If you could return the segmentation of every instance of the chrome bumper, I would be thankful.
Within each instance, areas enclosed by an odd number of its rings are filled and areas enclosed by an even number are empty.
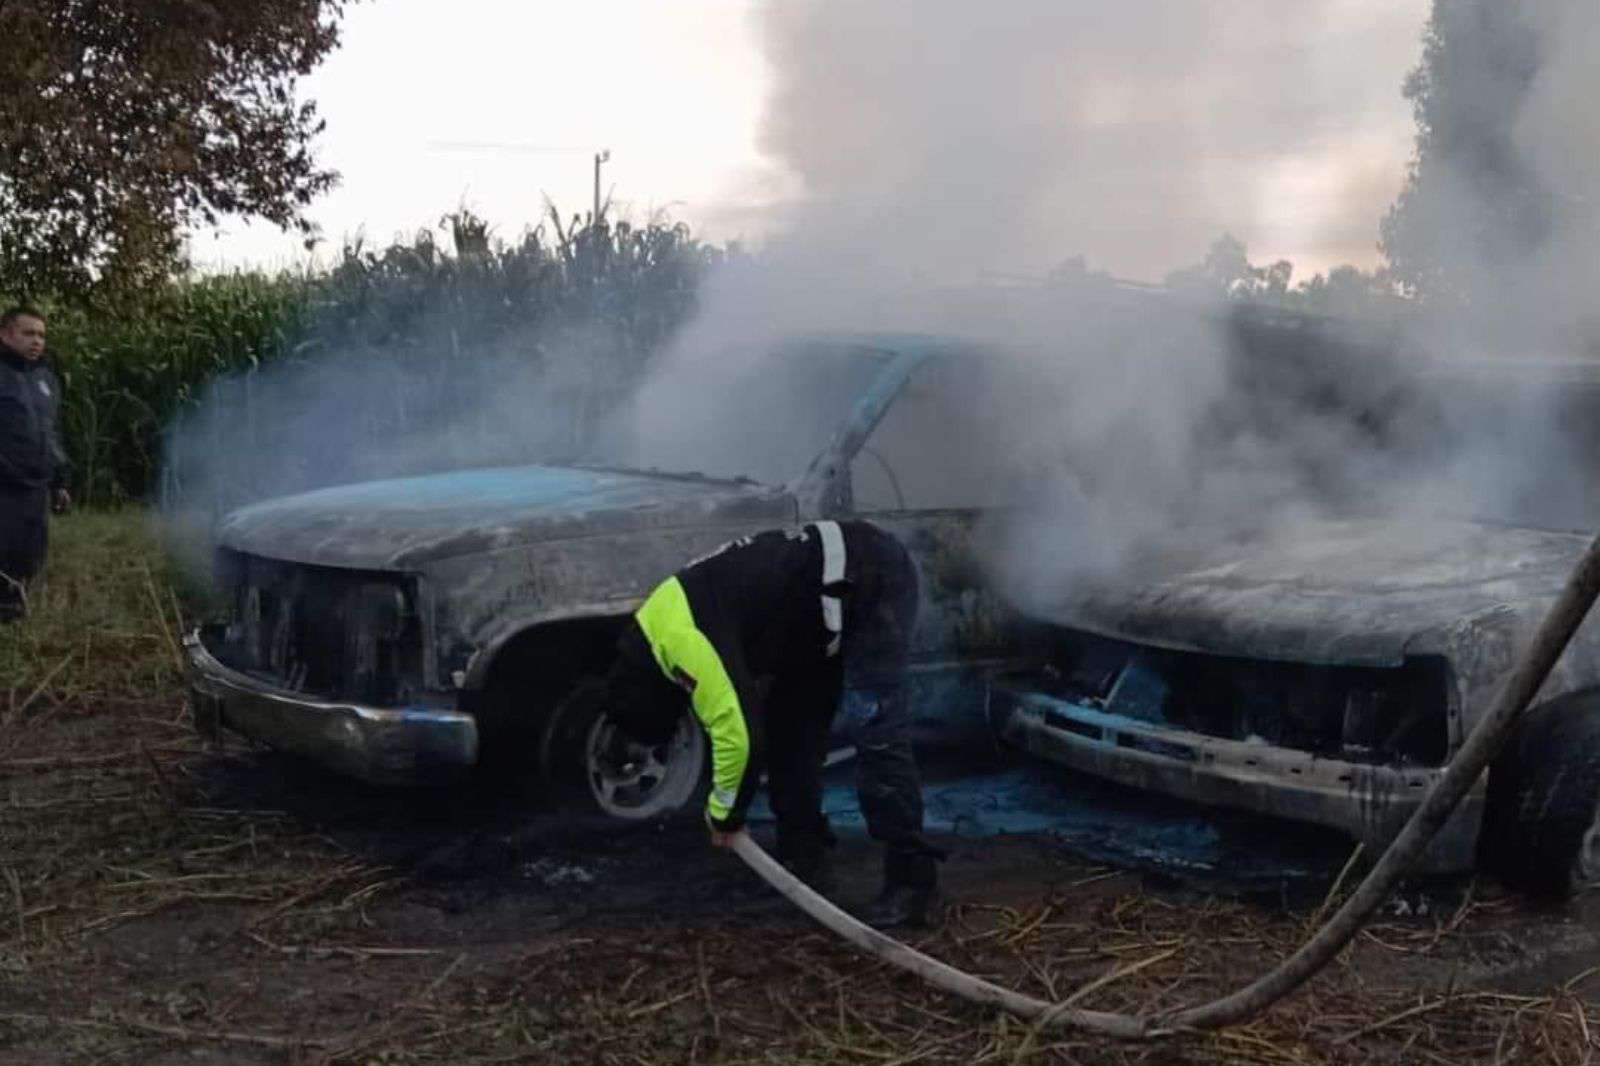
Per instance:
[[[478,751],[477,725],[471,714],[427,707],[377,708],[346,702],[325,702],[277,688],[225,666],[210,653],[197,629],[184,637],[189,703],[198,731],[213,737],[224,727],[279,750],[294,753],[360,779],[379,784],[423,783],[476,763]]]
[[[1039,756],[1099,778],[1200,803],[1251,811],[1340,830],[1363,843],[1370,857],[1385,848],[1417,808],[1444,770],[1362,764],[1322,758],[1305,751],[1209,736],[1097,710],[1071,701],[997,682],[990,688],[990,724],[1003,741]],[[1433,839],[1420,864],[1427,872],[1453,872],[1472,868],[1485,791],[1480,780]]]

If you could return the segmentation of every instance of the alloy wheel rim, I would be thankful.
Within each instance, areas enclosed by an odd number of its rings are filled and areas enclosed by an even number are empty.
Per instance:
[[[702,759],[695,758],[695,747],[701,742],[696,728],[686,715],[667,742],[656,745],[631,744],[628,761],[619,766],[610,764],[600,756],[612,746],[616,728],[602,715],[590,729],[585,747],[586,779],[592,796],[603,811],[615,817],[630,819],[648,818],[681,806],[691,793],[700,773]]]

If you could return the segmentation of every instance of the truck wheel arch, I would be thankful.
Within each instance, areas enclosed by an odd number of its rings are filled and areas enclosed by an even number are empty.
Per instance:
[[[531,757],[538,748],[540,732],[549,714],[558,707],[570,688],[584,679],[604,675],[610,667],[617,637],[627,616],[600,616],[537,623],[522,628],[498,643],[487,663],[480,668],[477,684],[462,691],[462,707],[477,717],[480,737],[480,764],[490,768],[510,765]]]
[[[1581,884],[1600,878],[1600,688],[1586,688],[1551,698],[1529,709],[1490,767],[1484,819],[1478,845],[1479,865],[1513,888],[1547,898],[1564,898]]]

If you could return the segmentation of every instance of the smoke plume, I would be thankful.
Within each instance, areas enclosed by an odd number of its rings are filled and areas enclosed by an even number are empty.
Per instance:
[[[1424,3],[1126,0],[1115,4],[1037,0],[981,5],[958,0],[812,0],[755,7],[756,33],[772,75],[760,143],[793,196],[776,234],[756,254],[733,256],[701,286],[701,309],[586,452],[591,459],[780,482],[799,476],[860,382],[848,368],[767,362],[759,355],[796,333],[894,331],[968,338],[1003,362],[1005,373],[963,371],[916,386],[857,463],[856,503],[869,507],[1007,505],[1027,516],[996,530],[1007,585],[1046,597],[1085,579],[1118,579],[1198,541],[1283,534],[1304,519],[1333,512],[1452,513],[1557,523],[1586,522],[1584,464],[1594,453],[1568,384],[1503,366],[1506,357],[1574,355],[1597,281],[1596,195],[1600,148],[1594,111],[1600,14],[1577,0],[1550,0],[1528,16],[1534,63],[1518,97],[1495,120],[1525,169],[1577,225],[1547,226],[1513,258],[1476,223],[1493,210],[1472,152],[1428,158],[1428,209],[1414,213],[1424,241],[1472,279],[1469,300],[1429,314],[1388,308],[1368,319],[1298,319],[1240,307],[1223,288],[1179,293],[1112,279],[1151,281],[1200,258],[1211,240],[1228,231],[1288,253],[1296,240],[1354,255],[1371,246],[1403,175],[1375,161],[1406,74],[1421,56]],[[488,394],[459,396],[447,420],[558,417],[544,382],[488,375]],[[433,464],[561,458],[569,453],[537,433],[503,437],[504,447]],[[1494,92],[1493,71],[1453,71],[1463,95]],[[367,387],[360,372],[316,399],[336,417],[343,391]],[[1285,231],[1283,198],[1298,195],[1306,216]],[[357,462],[352,477],[398,464]],[[1538,352],[1508,350],[1536,336]]]
[[[1221,231],[1256,232],[1297,165],[1340,167],[1335,209],[1310,239],[1358,231],[1370,242],[1402,176],[1376,183],[1362,154],[1375,137],[1368,113],[1394,99],[1422,51],[1422,6],[1238,4],[1143,0],[1118,4],[885,2],[863,5],[839,1],[764,6],[756,18],[774,80],[761,142],[796,190],[782,235],[759,258],[715,278],[702,313],[623,420],[638,451],[719,473],[774,474],[767,453],[812,417],[805,395],[776,411],[696,384],[751,372],[741,356],[803,329],[924,331],[978,339],[1023,372],[960,385],[970,406],[940,414],[905,456],[918,455],[926,473],[863,459],[857,481],[893,476],[892,508],[920,476],[946,490],[925,504],[960,505],[951,482],[982,483],[984,504],[1017,504],[1029,517],[1002,530],[1004,580],[1021,594],[1051,596],[1081,580],[1126,577],[1198,541],[1293,534],[1297,522],[1332,513],[1448,514],[1569,525],[1588,521],[1583,462],[1593,454],[1567,375],[1507,362],[1529,338],[1565,338],[1593,284],[1598,244],[1592,232],[1549,231],[1507,272],[1504,248],[1492,242],[1449,247],[1479,283],[1477,303],[1424,313],[1374,304],[1373,316],[1275,325],[1241,311],[1225,294],[1147,292],[1097,273],[1148,279],[1195,258]],[[1594,195],[1595,14],[1563,0],[1533,18],[1540,66],[1498,133],[1515,141],[1540,180],[1571,202]],[[1471,156],[1444,160],[1442,188],[1425,223],[1439,240],[1485,213]],[[1486,332],[1484,292],[1514,290],[1524,296]],[[1455,72],[1469,91],[1491,92],[1494,70]],[[704,425],[721,420],[724,444],[702,450]],[[1573,344],[1538,355],[1573,356]]]

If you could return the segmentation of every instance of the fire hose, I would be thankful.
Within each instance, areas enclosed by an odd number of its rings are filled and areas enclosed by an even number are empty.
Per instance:
[[[1063,1026],[1124,1038],[1150,1038],[1186,1030],[1217,1029],[1247,1021],[1287,996],[1333,959],[1365,925],[1408,872],[1502,746],[1600,594],[1600,539],[1598,535],[1584,553],[1484,717],[1476,724],[1420,806],[1338,911],[1299,949],[1257,980],[1227,995],[1204,1003],[1153,1015],[1133,1015],[1076,1008],[1077,995],[1055,1004],[1007,989],[954,968],[865,925],[818,895],[763,851],[746,832],[737,835],[732,849],[760,876],[819,923],[860,948],[963,998],[1034,1020],[1038,1027]]]

